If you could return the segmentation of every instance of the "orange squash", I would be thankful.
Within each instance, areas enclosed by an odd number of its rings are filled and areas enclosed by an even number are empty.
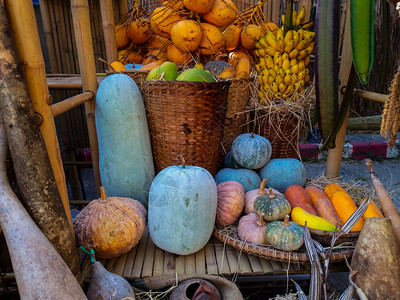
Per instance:
[[[383,218],[384,217],[382,213],[374,201],[371,199],[368,205],[367,209],[363,215],[363,219],[365,220],[366,218],[373,217],[379,217]]]
[[[171,31],[171,39],[173,43],[176,48],[183,52],[188,52],[195,51],[199,46],[202,40],[203,35],[201,27],[199,23],[193,20],[182,20],[177,22],[172,26]]]
[[[258,26],[254,24],[250,24],[243,26],[243,28],[240,35],[240,40],[243,47],[247,49],[254,49],[256,48],[255,44],[264,34],[263,30]]]
[[[239,26],[232,24],[223,31],[223,36],[225,44],[225,48],[228,50],[232,50],[236,48],[239,45],[240,41],[240,33],[242,29]]]
[[[331,198],[330,197],[331,202],[337,213],[343,222],[346,222],[349,218],[357,209],[357,207],[354,201],[350,196],[348,193],[342,191],[338,191],[334,193],[333,194]],[[361,231],[362,228],[364,224],[364,220],[361,218],[354,226],[351,230],[352,231]]]
[[[325,219],[334,225],[338,224],[338,228],[342,228],[340,227],[343,226],[343,222],[341,221],[339,216],[328,197],[322,190],[314,186],[309,186],[304,188],[310,197],[314,207],[317,212],[319,216]]]
[[[204,20],[209,23],[222,28],[226,27],[233,23],[236,19],[237,15],[237,7],[232,0],[215,0],[212,7],[210,11],[206,13],[201,15]]]
[[[330,198],[331,198],[333,194],[337,191],[344,191],[345,193],[345,190],[340,186],[336,184],[328,184],[324,189],[324,193]]]
[[[285,189],[285,197],[289,202],[292,208],[297,207],[301,207],[307,212],[316,216],[318,216],[318,214],[314,207],[310,197],[303,187],[299,185],[292,185]]]
[[[147,212],[144,206],[139,201],[129,198],[111,197],[107,197],[102,186],[101,189],[101,198],[91,201],[76,217],[74,224],[75,233],[79,244],[87,249],[93,249],[99,258],[112,258],[117,257],[131,250],[140,240],[145,228],[146,222]]]
[[[117,48],[119,49],[127,47],[130,44],[130,40],[127,35],[128,27],[129,26],[125,26],[117,25],[115,27],[116,40]]]
[[[199,46],[199,53],[202,55],[212,55],[217,53],[222,47],[224,43],[224,40],[221,32],[218,27],[208,23],[201,23],[202,31],[203,29],[203,34],[201,42]]]
[[[135,44],[140,45],[145,43],[150,39],[153,34],[153,30],[151,29],[150,22],[148,19],[144,18],[140,18],[138,19],[134,19],[130,24],[127,31],[127,37]]]

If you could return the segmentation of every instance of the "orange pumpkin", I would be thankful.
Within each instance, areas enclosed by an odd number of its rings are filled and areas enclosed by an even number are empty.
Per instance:
[[[74,223],[74,229],[79,244],[87,249],[94,249],[97,258],[112,258],[117,257],[127,252],[137,245],[144,231],[146,223],[147,212],[145,208],[139,201],[129,198],[111,197],[107,198],[103,187],[101,187],[101,198],[91,201],[76,217]]]
[[[201,27],[199,23],[193,20],[182,20],[177,22],[172,26],[171,31],[171,38],[174,45],[178,49],[183,52],[188,52],[195,51],[199,46],[202,40],[203,35]]]
[[[244,25],[240,35],[240,40],[243,47],[247,49],[254,49],[256,48],[255,44],[264,34],[263,30],[258,26],[254,24],[246,24],[248,25]]]
[[[184,0],[183,2],[186,8],[190,10],[201,14],[206,13],[210,11],[214,3],[214,0]]]
[[[125,26],[117,25],[115,27],[116,40],[117,48],[119,49],[127,47],[130,44],[130,40],[127,35],[128,27],[129,26]]]
[[[127,37],[135,44],[140,45],[146,43],[151,37],[153,33],[153,31],[150,26],[150,22],[148,19],[144,18],[139,18],[141,19],[136,19],[131,22],[127,31]]]
[[[150,20],[151,27],[155,33],[164,37],[170,39],[171,35],[171,29],[174,24],[182,19],[178,12],[168,7],[157,7],[151,15]]]
[[[199,53],[203,55],[210,55],[215,54],[221,49],[224,44],[224,40],[221,32],[218,27],[208,23],[201,23],[201,26],[203,30],[203,34],[201,42],[199,46]]]
[[[185,65],[189,63],[193,58],[190,52],[183,52],[176,48],[174,44],[170,44],[167,49],[167,55],[168,61],[173,62],[178,65]]]
[[[203,19],[212,24],[216,26],[224,28],[228,26],[233,23],[236,19],[237,15],[237,7],[232,0],[215,0],[213,5],[210,11],[206,13],[201,15]]]
[[[223,35],[224,40],[225,44],[225,48],[228,50],[232,50],[236,48],[239,45],[240,41],[240,37],[241,27],[231,24],[224,30]]]

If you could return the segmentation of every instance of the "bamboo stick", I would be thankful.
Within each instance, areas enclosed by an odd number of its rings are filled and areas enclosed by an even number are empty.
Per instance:
[[[111,63],[118,60],[118,56],[116,40],[115,31],[115,24],[114,15],[113,0],[100,0],[100,8],[101,12],[104,37],[104,41],[105,41],[107,61]]]
[[[128,1],[126,0],[119,0],[119,9],[120,17],[121,17],[128,13],[129,12]]]
[[[94,93],[90,91],[86,92],[84,92],[75,96],[69,98],[57,103],[52,105],[51,109],[52,109],[53,116],[55,117],[69,110],[86,102],[90,100],[93,100],[94,96]]]
[[[348,119],[347,128],[349,130],[360,130],[375,131],[379,131],[381,126],[382,118],[382,116],[370,116],[368,117],[350,118]]]
[[[354,92],[354,96],[365,99],[381,103],[386,103],[384,102],[388,99],[388,95],[378,93],[374,92],[367,91],[358,89],[355,89]]]
[[[90,27],[89,10],[88,0],[71,0],[71,8],[73,19],[75,36],[77,47],[78,56],[82,79],[83,91],[90,91],[96,94],[97,90],[97,80],[95,63],[93,47]],[[101,181],[100,182],[99,163],[99,155],[97,135],[95,123],[95,100],[93,99],[85,103],[86,118],[87,122],[93,165],[94,176],[98,195],[99,196]]]
[[[350,12],[349,1],[351,0],[347,0],[343,5],[346,13],[345,14],[346,19],[345,24],[345,29],[343,37],[343,42],[341,56],[341,60],[339,72],[339,79],[340,83],[339,90],[340,91],[347,85],[347,81],[349,76],[352,64],[351,48],[350,27]],[[347,112],[345,119],[336,137],[335,143],[336,147],[328,150],[327,162],[326,165],[325,176],[330,177],[338,177],[340,173],[341,162],[344,144],[348,118],[349,112]],[[343,99],[343,95],[341,92],[339,95],[339,103],[341,103]]]
[[[68,199],[65,176],[60,154],[55,125],[53,116],[51,112],[51,107],[47,101],[49,93],[47,86],[45,66],[43,55],[41,49],[40,41],[32,2],[28,0],[16,0],[14,1],[6,0],[8,13],[10,17],[10,21],[14,34],[17,51],[22,62],[23,71],[27,86],[35,111],[41,115],[43,119],[40,129],[44,139],[58,188],[70,225],[72,231],[74,233]],[[21,19],[21,12],[26,16]]]
[[[48,0],[41,0],[40,5],[39,4],[40,9],[43,26],[44,33],[47,47],[48,54],[50,65],[50,72],[54,73],[58,72],[57,63],[56,52],[54,42],[54,38],[52,29],[51,24],[51,19],[49,13],[49,11]]]

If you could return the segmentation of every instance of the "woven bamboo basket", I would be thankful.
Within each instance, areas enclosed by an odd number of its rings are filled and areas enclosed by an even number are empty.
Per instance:
[[[153,150],[156,173],[167,167],[181,163],[180,156],[184,157],[187,165],[194,165],[206,168],[213,176],[218,172],[221,144],[226,111],[226,105],[230,81],[224,81],[211,83],[176,81],[145,81],[142,86]]]
[[[220,228],[214,227],[213,234],[218,240],[231,246],[238,250],[264,258],[280,261],[302,263],[307,263],[310,261],[305,246],[296,251],[285,251],[279,250],[267,245],[255,244],[240,240],[237,234],[237,227],[234,225],[224,228]],[[351,258],[354,251],[354,246],[352,246],[347,248],[343,247],[334,248],[330,260],[331,262],[340,261]]]
[[[129,76],[134,80],[138,87],[141,92],[142,92],[142,85],[144,81],[146,81],[147,76],[150,71],[146,70],[141,70],[143,71],[137,70],[125,70],[119,72]],[[108,75],[113,74],[116,72],[108,71],[107,69],[106,74]]]
[[[223,147],[224,152],[223,155],[230,151],[233,140],[239,135],[245,131],[246,126],[246,119],[245,110],[248,104],[251,92],[251,85],[254,81],[254,77],[247,77],[249,78],[232,79],[228,94],[226,120],[224,128]]]

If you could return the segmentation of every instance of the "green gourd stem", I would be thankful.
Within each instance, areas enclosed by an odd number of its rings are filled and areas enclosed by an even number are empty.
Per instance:
[[[105,190],[103,186],[101,186],[100,189],[101,198],[101,202],[107,202],[108,200],[107,196],[106,195]]]
[[[289,215],[286,215],[283,222],[281,224],[282,226],[289,227],[290,226],[289,219]]]
[[[256,223],[258,224],[256,225],[263,226],[266,224],[264,220],[264,216],[265,214],[263,213],[258,216],[259,218]]]
[[[258,193],[259,195],[263,195],[267,193],[265,190],[266,181],[268,180],[264,179],[263,179],[260,185],[260,187]]]
[[[271,199],[275,199],[276,197],[277,196],[273,193],[272,188],[269,188],[269,193],[268,197]]]

